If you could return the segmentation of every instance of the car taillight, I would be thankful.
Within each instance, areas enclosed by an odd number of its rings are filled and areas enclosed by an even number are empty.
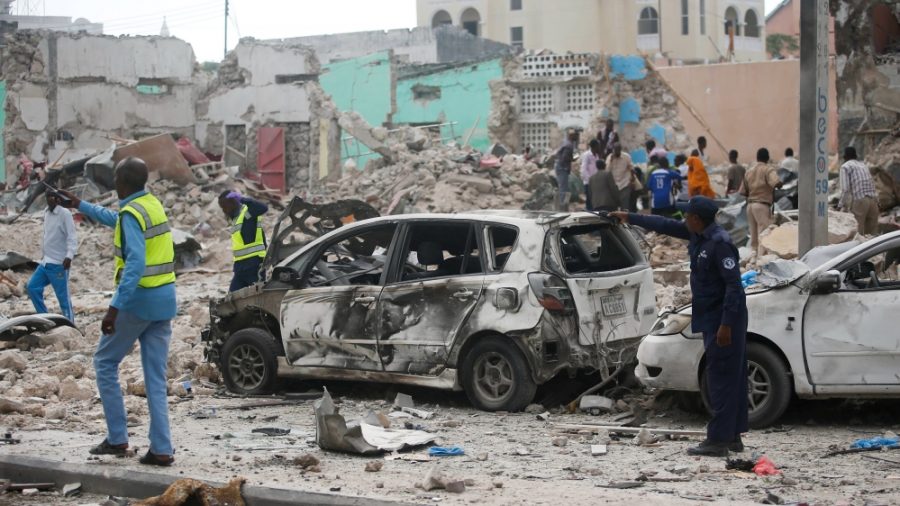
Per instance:
[[[541,306],[550,311],[561,312],[565,314],[569,314],[574,311],[574,303],[572,295],[568,287],[564,281],[558,277],[554,275],[543,273],[530,273],[528,276],[529,283],[532,290]]]

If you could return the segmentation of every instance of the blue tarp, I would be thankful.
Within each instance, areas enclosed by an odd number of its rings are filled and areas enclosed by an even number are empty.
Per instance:
[[[619,75],[623,76],[626,80],[640,80],[646,77],[647,73],[644,58],[640,56],[612,56],[610,59],[610,66],[611,72],[614,77]]]

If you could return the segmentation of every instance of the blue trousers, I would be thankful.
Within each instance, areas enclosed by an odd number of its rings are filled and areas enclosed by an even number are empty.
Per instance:
[[[104,411],[108,432],[107,441],[113,445],[128,443],[127,417],[118,377],[119,364],[131,351],[136,341],[140,341],[140,351],[150,417],[149,439],[151,452],[158,455],[173,455],[167,405],[167,364],[169,344],[171,336],[171,320],[149,321],[140,319],[132,313],[120,311],[115,322],[115,332],[110,335],[102,335],[94,355],[94,363],[98,388]]]
[[[570,175],[570,171],[556,166],[555,172],[558,185],[558,190],[559,194],[558,199],[558,204],[561,209],[565,209],[568,204],[570,188],[569,181]]]
[[[62,264],[54,264],[46,263],[38,266],[29,281],[27,287],[28,294],[37,313],[46,313],[48,310],[44,300],[44,291],[47,285],[52,285],[60,306],[63,315],[69,319],[74,325],[74,314],[68,290],[68,271],[64,268]]]
[[[713,415],[707,427],[707,439],[715,442],[724,443],[730,442],[749,430],[748,421],[748,377],[746,347],[746,338],[747,320],[745,315],[743,321],[732,327],[732,345],[721,347],[716,344],[716,332],[704,332],[704,339],[706,355],[707,393]]]

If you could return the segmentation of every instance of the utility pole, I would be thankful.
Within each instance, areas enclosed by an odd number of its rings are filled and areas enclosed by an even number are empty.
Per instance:
[[[228,38],[228,26],[229,4],[229,0],[225,0],[225,4],[224,27],[224,43],[223,58],[227,56]]]
[[[800,169],[798,186],[799,194],[799,254],[803,255],[813,247],[828,244],[828,167],[829,163],[828,126],[828,93],[829,63],[828,30],[830,16],[828,0],[801,0],[800,41],[801,64],[799,138]]]

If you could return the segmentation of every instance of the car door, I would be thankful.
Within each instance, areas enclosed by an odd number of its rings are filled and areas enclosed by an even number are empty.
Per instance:
[[[336,234],[333,240],[326,241],[313,252],[314,259],[308,263],[301,282],[302,288],[288,291],[282,300],[281,313],[282,334],[287,358],[294,366],[340,368],[377,371],[382,369],[377,347],[378,329],[377,301],[382,290],[387,261],[398,228],[395,223],[378,223],[353,228],[348,231]]]
[[[830,293],[810,295],[804,312],[803,323],[804,348],[811,382],[818,392],[900,392],[900,332],[896,329],[900,320],[896,314],[900,305],[900,282],[897,275],[896,253],[900,250],[900,240],[883,244],[879,247],[852,258],[834,268],[842,274],[840,288]]]
[[[446,365],[450,350],[461,329],[483,294],[484,276],[481,242],[474,223],[460,220],[425,220],[407,223],[402,244],[394,258],[390,276],[379,298],[380,326],[379,351],[385,371],[409,374],[439,375]]]

